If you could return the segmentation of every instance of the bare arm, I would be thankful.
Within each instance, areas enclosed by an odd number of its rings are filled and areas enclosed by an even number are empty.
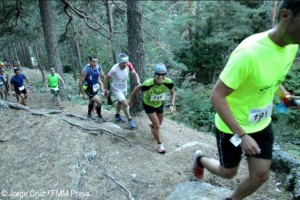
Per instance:
[[[32,85],[29,80],[30,79],[25,78],[27,79],[25,79],[26,81],[29,85],[29,86],[33,86]]]
[[[174,112],[175,98],[175,92],[174,87],[171,89],[169,89],[171,95],[171,99],[169,111],[170,113]]]
[[[103,84],[99,76],[98,78],[98,82],[101,88],[101,91],[104,92],[104,89]]]
[[[139,86],[141,84],[140,81],[139,75],[134,71],[133,73],[135,76],[136,80]]]
[[[260,149],[258,145],[252,137],[248,136],[237,122],[234,117],[226,100],[226,97],[231,94],[234,90],[225,85],[220,79],[219,79],[214,87],[212,91],[211,97],[210,97],[212,104],[216,111],[224,122],[229,128],[231,131],[239,136],[246,134],[246,135],[241,138],[242,140],[241,147],[244,152],[251,155],[259,154],[261,150]]]
[[[58,77],[64,88],[66,88],[65,82],[64,81],[60,76],[60,74]]]
[[[111,77],[110,76],[106,76],[104,79],[104,90],[107,90],[108,88],[109,81]]]
[[[232,132],[237,134],[240,136],[246,133],[244,131],[234,118],[232,113],[226,100],[226,97],[231,94],[234,90],[228,87],[219,79],[213,89],[212,92],[210,99],[214,108],[221,118],[230,129]]]
[[[101,68],[100,74],[103,78],[104,80],[105,76],[105,75],[102,69]]]
[[[132,92],[130,97],[129,104],[131,107],[133,104],[134,98],[137,92],[141,91],[142,86],[141,85],[137,85],[139,86],[136,86]]]
[[[281,99],[282,99],[286,96],[291,94],[286,90],[282,84],[280,84],[275,94]]]
[[[45,85],[48,90],[49,88],[49,79],[48,77],[45,81]]]

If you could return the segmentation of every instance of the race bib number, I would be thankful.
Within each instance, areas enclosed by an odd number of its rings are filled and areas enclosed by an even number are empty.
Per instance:
[[[20,87],[19,88],[20,92],[21,91],[25,89],[24,85]]]
[[[96,92],[99,88],[99,84],[97,83],[98,84],[94,84],[93,87],[93,91]]]
[[[151,94],[151,96],[150,101],[164,101],[165,99],[165,94],[164,93],[159,95]]]
[[[251,109],[249,113],[248,122],[251,123],[256,123],[271,116],[272,114],[273,104],[270,104],[264,107],[265,108],[257,109]]]

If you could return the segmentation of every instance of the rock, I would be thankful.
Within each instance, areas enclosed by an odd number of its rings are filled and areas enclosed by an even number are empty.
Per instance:
[[[87,153],[86,154],[88,159],[91,160],[95,158],[97,154],[98,153],[94,150],[91,151]]]
[[[288,174],[293,168],[300,167],[300,162],[298,161],[294,158],[290,156],[287,152],[281,151],[274,151],[273,153],[272,166],[271,166],[273,170],[281,173],[285,173]]]
[[[168,200],[215,200],[219,200],[229,196],[234,192],[232,191],[227,189],[214,186],[204,182],[195,181],[191,182],[187,182],[177,185],[173,192],[165,199]]]
[[[10,109],[8,105],[5,101],[0,100],[0,108],[3,109],[9,110]]]

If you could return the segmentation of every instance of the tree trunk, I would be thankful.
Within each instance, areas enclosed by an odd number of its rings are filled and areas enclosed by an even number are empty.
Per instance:
[[[112,12],[111,8],[111,4],[110,4],[109,0],[105,0],[104,2],[106,6],[106,12],[108,20],[109,30],[111,34],[109,38],[109,46],[111,47],[113,59],[114,60],[114,64],[115,63],[119,62],[117,60],[117,54],[113,46],[112,40],[111,39],[114,34],[114,24]]]
[[[188,23],[188,27],[189,39],[190,43],[191,42],[193,38],[192,25],[191,23]],[[192,0],[188,0],[188,11],[190,17],[192,14]]]
[[[78,58],[77,45],[77,41],[78,40],[72,42],[72,51],[73,49],[72,54],[73,52],[72,61],[72,65],[71,69],[72,67],[73,79],[76,81],[77,80],[76,73],[77,68],[79,71],[80,72],[81,72],[81,69],[80,58]],[[80,52],[79,55],[80,57]],[[80,75],[80,73],[78,74]]]
[[[42,64],[41,64],[39,52],[37,47],[36,43],[34,43],[34,47],[36,55],[37,63],[38,63],[37,66],[40,71],[41,71],[43,83],[45,83],[46,79],[45,81],[45,76],[44,72],[45,70]]]
[[[15,46],[13,46],[12,49],[13,49],[14,57],[15,58],[14,61],[19,61],[20,60],[18,55],[17,50]]]
[[[45,42],[46,50],[47,52],[48,68],[55,67],[57,71],[64,80],[64,78],[63,71],[59,53],[57,37],[55,33],[55,29],[53,21],[54,17],[53,14],[53,10],[52,1],[39,0],[40,15],[41,15],[43,29]]]
[[[20,43],[19,41],[17,50],[21,65],[24,66],[28,67],[26,65],[25,56],[24,49],[21,41]]]
[[[104,0],[104,2],[106,6],[106,12],[108,20],[109,30],[111,34],[108,41],[108,45],[111,49],[111,51],[114,63],[117,63],[117,53],[113,46],[112,40],[111,39],[114,33],[114,24],[112,12],[111,8],[111,4],[110,4],[109,0]],[[112,106],[113,102],[111,98],[110,92],[109,95],[107,99],[107,104]],[[110,90],[110,84],[108,84],[108,90]]]
[[[196,46],[198,49],[199,45],[198,45],[200,41],[200,24],[199,26],[201,18],[200,13],[200,0],[196,2],[196,7],[195,16],[196,14],[195,21],[196,19],[195,23],[196,21],[195,25],[196,23],[195,30],[195,38]]]
[[[128,42],[129,58],[133,65],[141,80],[142,82],[144,79],[144,54],[142,34],[142,15],[140,5],[141,1],[129,0],[127,2],[127,24]],[[142,101],[143,98],[142,93],[137,93],[134,102],[134,107],[130,109],[133,114],[143,110]],[[130,89],[131,93],[132,91],[135,87],[137,83],[133,75],[131,75],[130,78]]]
[[[79,42],[80,41],[76,40],[74,46],[75,44],[75,49],[76,61],[78,68],[79,72],[79,76],[81,74],[82,64],[80,50]],[[74,67],[75,69],[75,66]]]
[[[83,27],[83,18],[81,21],[81,30],[82,44],[82,56],[83,62],[86,62],[86,58],[85,45],[85,33]],[[81,70],[80,73],[81,75]]]
[[[276,16],[277,10],[278,0],[274,0],[273,8],[272,13],[272,25],[274,26],[276,22]]]
[[[32,69],[33,68],[33,64],[31,58],[31,56],[28,43],[26,42],[21,42],[22,47],[23,51],[24,61],[25,66]]]

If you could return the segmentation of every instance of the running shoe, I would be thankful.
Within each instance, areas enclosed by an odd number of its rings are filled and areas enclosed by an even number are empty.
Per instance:
[[[136,127],[132,118],[131,120],[130,118],[129,123],[129,127],[130,129],[134,129]]]
[[[125,122],[124,118],[120,115],[115,115],[115,119],[116,121],[121,123],[125,123]]]
[[[90,114],[88,114],[87,117],[89,119],[93,119],[92,115]]]
[[[192,168],[193,173],[198,180],[202,180],[204,176],[204,167],[203,165],[199,166],[197,162],[198,158],[199,158],[203,157],[203,153],[199,150],[195,150],[192,155],[193,165],[193,170]]]
[[[101,116],[98,117],[98,122],[102,123],[107,121]]]
[[[164,154],[166,152],[164,147],[164,143],[160,143],[162,144],[158,144],[157,149],[158,153]]]

